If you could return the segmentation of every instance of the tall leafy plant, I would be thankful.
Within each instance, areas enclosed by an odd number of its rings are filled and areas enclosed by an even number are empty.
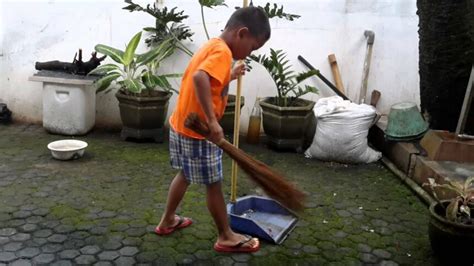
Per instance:
[[[263,7],[261,6],[257,6],[264,10],[266,14],[269,19],[277,17],[278,18],[282,18],[291,21],[300,17],[299,15],[293,14],[288,13],[284,12],[283,8],[284,8],[282,4],[279,8],[277,4],[270,5],[272,4],[269,3],[265,3],[267,4]]]
[[[180,50],[191,56],[193,53],[181,42],[185,40],[191,40],[192,35],[194,34],[188,26],[183,23],[184,18],[185,20],[189,16],[184,15],[184,11],[177,11],[177,7],[169,9],[167,7],[159,8],[156,3],[152,5],[148,4],[145,8],[135,3],[131,0],[124,0],[128,5],[122,8],[131,12],[138,11],[144,12],[149,14],[155,18],[155,27],[145,27],[143,30],[150,34],[145,40],[148,46],[153,46],[161,44],[163,41],[171,39],[172,47]]]
[[[282,4],[279,8],[277,4],[270,5],[272,4],[266,3],[265,7],[257,6],[262,9],[263,9],[269,19],[277,17],[278,18],[283,18],[292,21],[300,17],[299,15],[292,14],[284,12],[284,8]],[[225,4],[225,0],[199,0],[199,4],[201,5],[201,16],[202,22],[207,39],[210,39],[205,20],[204,11],[204,6],[211,9],[215,7],[222,6],[228,6]],[[253,1],[251,1],[249,6],[253,6]],[[241,7],[236,7],[237,9]]]
[[[304,72],[296,73],[291,69],[292,67],[289,63],[286,53],[281,50],[270,49],[270,55],[258,55],[260,56],[250,55],[251,59],[261,64],[268,71],[276,85],[277,93],[274,104],[283,107],[293,106],[298,98],[308,93],[318,93],[317,88],[308,85],[298,86],[301,82],[317,74],[318,70],[311,70]]]
[[[225,4],[225,0],[199,0],[199,3],[201,7],[201,16],[202,22],[207,39],[209,40],[210,38],[207,28],[205,20],[204,11],[204,7],[211,8],[211,9],[218,6],[228,6]]]
[[[166,58],[173,53],[173,48],[170,40],[165,40],[158,46],[149,50],[148,52],[141,54],[136,54],[136,49],[140,41],[142,32],[136,33],[126,46],[125,51],[102,44],[95,45],[95,50],[100,53],[104,54],[108,56],[118,64],[105,64],[93,70],[89,74],[93,74],[104,75],[96,81],[97,92],[103,91],[108,92],[112,90],[111,83],[116,82],[124,93],[138,94],[149,93],[157,88],[164,91],[169,91],[174,90],[166,79],[181,76],[177,74],[156,75],[156,67]]]

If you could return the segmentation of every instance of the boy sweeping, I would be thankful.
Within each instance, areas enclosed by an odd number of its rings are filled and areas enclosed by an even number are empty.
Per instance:
[[[254,252],[259,250],[260,245],[258,239],[238,234],[232,231],[229,224],[223,193],[221,189],[223,177],[222,166],[222,150],[217,146],[183,125],[185,120],[189,113],[197,113],[200,119],[207,122],[210,131],[209,140],[216,141],[224,138],[223,131],[218,122],[222,116],[227,103],[228,83],[244,73],[246,68],[243,63],[232,68],[232,60],[243,60],[253,51],[262,47],[270,37],[271,30],[267,16],[262,9],[255,7],[245,7],[237,10],[232,14],[219,38],[214,38],[208,41],[192,58],[184,74],[176,107],[170,118],[170,157],[172,167],[179,170],[170,186],[165,211],[155,231],[158,235],[166,235],[192,224],[192,220],[186,217],[178,216],[175,212],[185,193],[189,184],[193,183],[206,185],[207,205],[218,230],[218,237],[214,245],[214,249],[219,252]]]

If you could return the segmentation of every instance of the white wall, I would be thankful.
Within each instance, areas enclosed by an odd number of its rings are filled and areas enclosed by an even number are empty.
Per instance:
[[[358,98],[361,83],[363,63],[366,50],[366,40],[363,34],[366,29],[375,31],[375,41],[368,85],[368,98],[374,88],[383,93],[378,106],[379,111],[387,114],[392,104],[402,101],[413,101],[419,104],[418,43],[418,20],[415,0],[288,0],[272,2],[285,5],[285,12],[300,14],[301,18],[293,22],[277,19],[271,20],[272,38],[257,53],[268,52],[270,47],[285,50],[296,71],[307,70],[296,58],[301,55],[333,82],[327,56],[332,53],[336,54],[346,92],[349,98],[354,100]],[[0,36],[2,45],[0,51],[0,101],[7,103],[14,113],[16,119],[37,122],[41,122],[42,116],[41,84],[27,80],[34,72],[34,62],[52,60],[71,61],[78,48],[82,48],[85,55],[93,51],[95,44],[100,43],[123,48],[130,38],[143,27],[153,26],[154,18],[142,12],[131,13],[121,9],[125,4],[120,0],[76,1],[58,0],[24,1],[0,0],[1,18]],[[254,70],[246,75],[243,82],[243,94],[246,98],[246,104],[242,109],[241,132],[246,133],[248,117],[256,96],[271,96],[276,93],[270,77],[261,66],[254,64]],[[194,52],[206,39],[202,28],[198,0],[160,0],[169,7],[177,6],[190,16],[185,22],[195,33],[193,40],[188,46]],[[111,92],[106,95],[99,94],[97,100],[97,125],[120,125],[117,101]],[[241,5],[241,1],[226,1],[229,7],[220,7],[213,10],[205,9],[210,35],[217,36],[236,5]],[[189,57],[178,53],[163,69],[168,72],[183,72]],[[320,94],[305,97],[313,100],[335,94],[316,77],[306,82],[320,88]],[[255,4],[263,5],[268,1],[254,1]],[[170,102],[171,109],[175,103],[176,95]],[[153,3],[151,1],[135,1],[141,4]],[[235,93],[235,84],[231,84],[231,93]],[[142,45],[139,49],[143,51],[147,48]]]

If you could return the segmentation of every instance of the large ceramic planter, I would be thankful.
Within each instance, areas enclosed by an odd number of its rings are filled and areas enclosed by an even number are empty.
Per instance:
[[[435,254],[447,265],[474,265],[474,257],[473,253],[474,249],[474,225],[465,225],[449,221],[443,217],[445,217],[445,210],[437,203],[433,203],[430,207],[429,238],[430,238],[431,246]],[[446,206],[448,205],[449,201],[441,201]]]
[[[164,123],[167,113],[169,100],[172,95],[170,92],[157,92],[157,95],[146,97],[139,97],[128,95],[126,95],[119,91],[115,94],[119,102],[120,114],[123,126],[121,134],[122,139],[132,138],[137,139],[152,139],[158,142],[163,142],[164,136]]]
[[[269,146],[278,150],[294,150],[298,152],[303,151],[309,137],[308,132],[313,131],[313,136],[315,126],[313,108],[315,104],[313,101],[298,99],[298,106],[286,107],[282,107],[271,104],[273,97],[269,97],[264,99],[259,103],[262,108],[263,119],[263,128],[268,140],[268,144]]]
[[[233,133],[234,125],[235,113],[236,95],[228,95],[228,100],[226,108],[225,108],[223,116],[219,122],[224,131],[225,134],[229,134],[232,135]],[[241,108],[244,106],[245,100],[243,96],[241,96],[240,107]]]

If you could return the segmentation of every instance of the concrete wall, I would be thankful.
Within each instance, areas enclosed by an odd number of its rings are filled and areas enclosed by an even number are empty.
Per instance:
[[[375,31],[375,40],[367,96],[374,89],[381,91],[382,96],[378,106],[379,111],[387,114],[392,104],[402,101],[419,102],[418,45],[416,0],[288,0],[274,2],[285,6],[286,12],[298,14],[302,17],[294,22],[277,19],[271,21],[272,39],[256,53],[268,52],[270,47],[285,50],[296,71],[307,70],[296,58],[301,55],[333,82],[327,58],[328,54],[335,53],[337,58],[346,92],[350,99],[357,100],[361,85],[363,64],[366,48],[366,40],[363,34],[366,29]],[[0,85],[0,99],[12,109],[17,120],[42,122],[42,104],[41,84],[28,81],[28,77],[34,73],[34,62],[52,60],[71,61],[78,48],[82,48],[86,56],[98,42],[116,47],[123,47],[134,34],[144,27],[153,25],[154,18],[144,13],[131,13],[121,9],[125,4],[121,0],[77,1],[56,0],[28,1],[7,1],[0,1],[1,14]],[[254,65],[254,70],[245,76],[243,84],[243,94],[246,98],[246,104],[242,109],[241,132],[246,133],[248,117],[256,96],[263,97],[277,94],[271,79],[262,66]],[[200,19],[200,8],[197,0],[162,0],[158,1],[170,7],[177,6],[190,16],[186,21],[195,33],[192,43],[187,46],[194,51],[206,40]],[[120,125],[117,101],[111,92],[107,95],[99,94],[97,98],[97,125]],[[241,1],[227,1],[229,8],[205,9],[210,35],[217,36],[236,5],[241,5]],[[162,70],[169,72],[183,72],[189,57],[184,54],[177,54]],[[312,78],[306,83],[317,86],[320,90],[320,95],[307,95],[308,99],[316,100],[320,97],[332,96],[333,92],[317,78]],[[170,102],[171,109],[177,100],[175,95]],[[254,1],[255,4],[265,5],[266,1]],[[230,92],[234,94],[236,84],[232,84]],[[136,1],[142,5],[153,1]],[[144,52],[147,48],[143,45],[139,49]],[[179,87],[179,81],[174,84]]]

